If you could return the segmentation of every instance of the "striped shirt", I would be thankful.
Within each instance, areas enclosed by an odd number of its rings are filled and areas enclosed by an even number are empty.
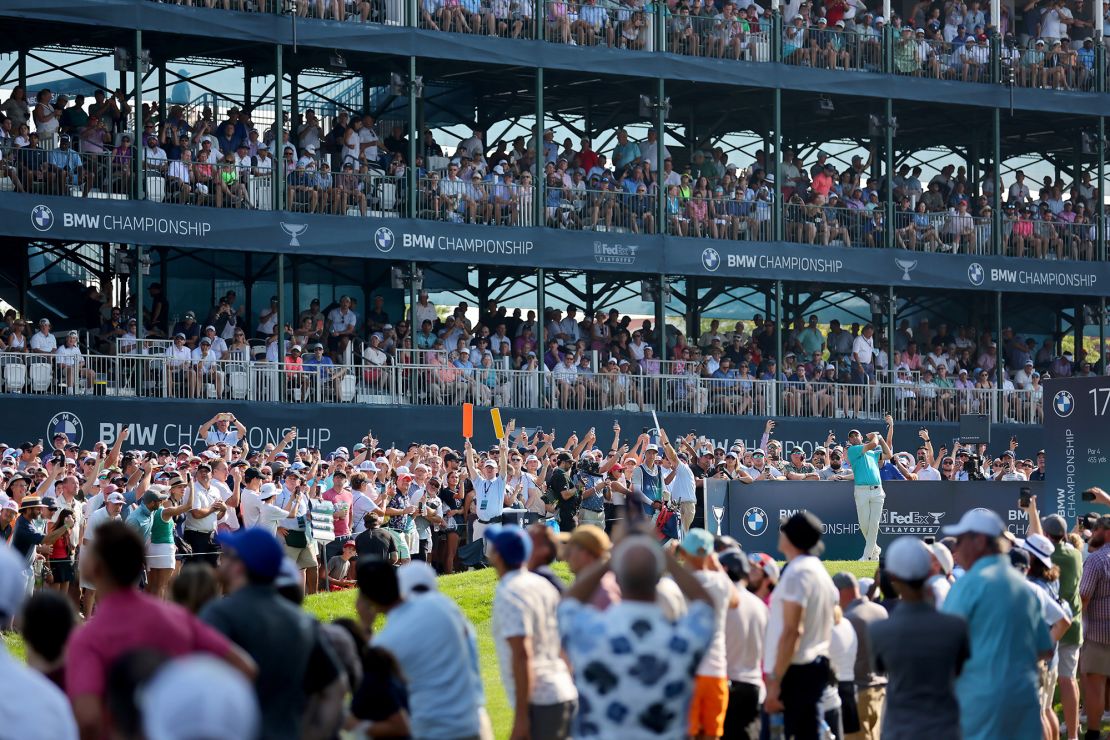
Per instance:
[[[1088,603],[1083,614],[1083,639],[1110,645],[1110,547],[1103,547],[1090,555],[1083,564],[1083,571],[1079,589],[1080,597]]]

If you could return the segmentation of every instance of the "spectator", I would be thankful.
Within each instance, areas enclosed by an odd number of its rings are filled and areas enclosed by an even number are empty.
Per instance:
[[[880,738],[883,722],[883,709],[886,698],[887,678],[875,669],[871,638],[873,625],[889,618],[887,610],[874,603],[865,595],[861,594],[858,581],[852,573],[840,572],[833,576],[833,582],[839,593],[839,604],[847,621],[851,624],[857,639],[857,647],[853,681],[854,688],[848,701],[841,693],[843,729],[847,737],[869,740]]]
[[[142,571],[144,556],[142,543],[136,534],[123,524],[110,522],[98,528],[91,547],[82,553],[82,570],[98,591],[99,603],[97,613],[72,637],[68,649],[67,690],[82,737],[98,737],[109,719],[105,705],[108,673],[117,658],[132,650],[149,648],[171,657],[195,653],[206,653],[222,659],[250,679],[255,679],[258,670],[250,657],[180,607],[162,602],[139,592],[135,586]]]
[[[486,722],[483,688],[479,677],[476,636],[473,628],[452,600],[435,591],[434,571],[424,563],[413,563],[397,568],[380,561],[361,560],[356,570],[360,593],[355,606],[364,624],[373,624],[378,615],[390,615],[385,625],[371,640],[372,647],[383,649],[393,657],[406,680],[412,737],[478,737]],[[402,595],[402,584],[407,584],[407,592]]]
[[[261,732],[268,738],[298,738],[302,736],[307,707],[312,697],[321,696],[331,711],[309,715],[323,722],[314,727],[321,732],[335,732],[342,717],[340,707],[346,688],[338,663],[318,623],[306,613],[280,596],[272,586],[284,559],[282,547],[273,535],[261,529],[254,528],[220,535],[222,551],[219,575],[227,597],[210,603],[199,617],[244,650],[259,667],[255,686],[262,711]]]
[[[612,559],[595,563],[575,582],[558,608],[559,630],[579,688],[580,706],[575,722],[574,736],[593,733],[603,737],[619,737],[622,732],[646,732],[664,736],[681,735],[688,718],[673,708],[689,706],[692,685],[687,674],[690,657],[703,653],[713,638],[715,629],[711,598],[691,573],[681,566],[649,536],[636,534],[626,537],[614,551]],[[665,618],[656,602],[657,584],[667,570],[690,603],[688,613],[673,622]],[[622,603],[600,612],[586,604],[610,568],[615,574],[623,595]]]
[[[771,596],[770,615],[766,636],[765,671],[768,686],[765,708],[768,713],[783,712],[785,736],[815,737],[821,720],[818,704],[829,679],[829,645],[836,591],[826,571],[814,554],[820,552],[821,522],[810,512],[798,512],[780,526],[779,549],[786,557],[788,565]]]
[[[16,660],[5,648],[0,650],[0,674],[7,685],[20,687],[27,694],[5,710],[4,729],[14,736],[31,740],[76,740],[79,735],[73,712],[63,693],[48,677]],[[22,559],[11,550],[0,546],[0,624],[8,625],[22,610],[26,595]]]
[[[967,573],[956,581],[942,607],[945,613],[964,617],[967,621],[971,655],[957,685],[960,710],[960,724],[965,738],[1041,738],[1041,716],[1036,661],[1051,656],[1052,643],[1036,598],[1000,551],[999,539],[1006,528],[995,512],[977,509],[964,514],[959,523],[943,528],[944,535],[956,536],[955,559]]]
[[[882,734],[912,728],[915,734],[933,737],[955,737],[960,735],[962,701],[957,682],[972,651],[967,623],[958,616],[938,613],[928,599],[925,585],[930,569],[930,555],[927,547],[914,537],[900,537],[888,547],[885,569],[899,598],[899,607],[891,613],[890,618],[871,623],[868,628],[875,670],[888,676],[885,708],[882,720]]]
[[[560,738],[569,736],[572,721],[577,709],[577,693],[566,665],[562,658],[555,616],[560,593],[542,577],[528,571],[526,567],[533,543],[527,533],[518,527],[494,527],[486,530],[488,556],[500,579],[493,602],[492,626],[500,667],[500,674],[514,712],[512,735],[539,738]]]

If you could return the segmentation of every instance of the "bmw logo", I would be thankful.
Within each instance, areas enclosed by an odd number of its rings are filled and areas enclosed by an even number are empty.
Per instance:
[[[37,230],[43,232],[50,230],[54,221],[54,217],[52,211],[48,206],[40,204],[34,207],[31,214],[31,219],[33,227]]]
[[[720,265],[721,259],[717,250],[711,247],[710,247],[703,250],[701,260],[703,267],[708,271],[713,272],[717,270]]]
[[[395,239],[394,234],[390,228],[386,227],[381,227],[376,230],[373,238],[376,246],[379,251],[386,253],[392,250],[395,244]]]
[[[1064,418],[1070,416],[1074,409],[1074,397],[1069,391],[1063,390],[1059,390],[1055,395],[1052,402],[1054,410],[1057,416]]]
[[[46,440],[52,440],[55,434],[61,433],[66,435],[71,443],[80,445],[83,437],[83,426],[81,420],[74,414],[70,412],[59,412],[52,417],[48,424],[47,432],[44,438]]]
[[[743,525],[746,532],[753,536],[759,536],[767,531],[769,522],[767,514],[762,508],[756,507],[751,507],[743,514]]]
[[[985,269],[977,262],[969,265],[967,273],[969,281],[973,286],[979,286],[983,284],[985,277]]]

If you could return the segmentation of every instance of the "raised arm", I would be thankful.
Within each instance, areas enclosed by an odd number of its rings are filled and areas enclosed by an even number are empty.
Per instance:
[[[464,445],[464,451],[465,465],[468,477],[473,481],[476,477],[474,455],[473,447],[469,438],[466,438]]]
[[[115,441],[107,457],[106,462],[104,467],[112,467],[118,465],[123,444],[129,435],[130,426],[124,426]]]
[[[279,453],[289,446],[296,437],[297,433],[297,427],[292,427],[281,440],[264,458],[261,465],[267,464],[273,461]]]
[[[919,430],[919,436],[923,441],[926,465],[931,468],[936,468],[934,453],[928,431],[925,429]]]
[[[885,439],[886,444],[884,448],[884,454],[890,455],[889,451],[893,446],[894,422],[893,418],[889,413],[885,415],[884,419],[887,425],[887,429]]]

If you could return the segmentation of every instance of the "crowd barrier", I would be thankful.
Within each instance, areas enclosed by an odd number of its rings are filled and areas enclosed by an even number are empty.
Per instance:
[[[364,362],[312,365],[312,352],[304,352],[305,364],[266,361],[264,347],[233,351],[224,359],[168,356],[165,340],[144,340],[138,352],[106,355],[65,356],[0,352],[0,386],[4,394],[89,395],[141,398],[225,399],[287,403],[327,403],[389,405],[451,406],[468,402],[486,406],[589,411],[663,412],[736,416],[781,416],[881,421],[888,412],[898,421],[949,422],[964,414],[986,414],[993,423],[1038,424],[1042,421],[1041,393],[1038,389],[944,388],[920,381],[864,384],[838,383],[822,379],[785,381],[758,380],[750,376],[725,379],[700,377],[692,366],[687,373],[674,373],[680,363],[667,363],[671,373],[632,372],[629,365],[608,364],[602,371],[580,371],[559,365],[554,369],[508,369],[501,359],[486,367],[456,368],[441,352],[408,350],[419,363],[379,364]]]

